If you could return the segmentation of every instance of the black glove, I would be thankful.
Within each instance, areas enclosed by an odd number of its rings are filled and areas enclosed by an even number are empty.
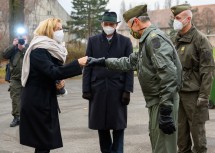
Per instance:
[[[87,100],[91,100],[92,98],[92,94],[89,92],[85,92],[82,94],[82,98],[86,99]]]
[[[130,92],[128,92],[124,91],[122,95],[122,105],[128,105],[130,101]]]
[[[172,107],[170,106],[162,106],[161,104],[160,108],[159,121],[159,128],[166,134],[171,134],[175,131],[176,131],[172,116],[171,117]]]
[[[87,62],[87,66],[98,66],[105,67],[106,66],[105,63],[105,58],[104,57],[100,58],[98,58],[88,57]]]

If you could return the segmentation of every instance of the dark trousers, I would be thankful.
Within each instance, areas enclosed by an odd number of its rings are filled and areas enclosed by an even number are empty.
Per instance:
[[[50,150],[40,149],[35,149],[35,153],[50,153]]]
[[[124,136],[124,129],[120,130],[113,130],[112,134],[112,138],[111,135],[111,134],[110,130],[98,130],[99,139],[100,145],[100,149],[102,153],[123,153]]]

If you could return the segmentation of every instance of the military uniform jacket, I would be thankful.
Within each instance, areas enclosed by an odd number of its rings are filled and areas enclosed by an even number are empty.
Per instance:
[[[85,67],[83,75],[83,92],[90,92],[93,96],[92,100],[89,101],[89,128],[92,129],[101,129],[99,130],[106,129],[123,129],[127,127],[127,106],[122,105],[122,94],[124,91],[131,92],[133,91],[133,71],[127,72],[121,72],[111,71],[106,68],[102,67]],[[88,45],[86,53],[87,56],[96,57],[94,58],[107,57],[105,58],[116,57],[118,58],[123,57],[128,57],[132,52],[132,45],[130,39],[119,34],[115,32],[110,42],[108,42],[106,35],[103,31],[103,33],[89,38]]]
[[[106,64],[109,69],[115,69],[127,71],[128,70],[137,70],[138,78],[144,95],[147,103],[147,108],[157,103],[152,101],[151,99],[147,99],[147,97],[160,96],[160,104],[168,105],[172,105],[172,101],[174,93],[176,93],[179,88],[181,84],[181,65],[176,51],[174,47],[167,37],[166,37],[164,33],[152,25],[146,29],[143,34],[140,40],[140,44],[139,52],[132,53],[129,57],[125,57],[117,59],[114,58],[106,60]]]
[[[182,35],[178,34],[176,37],[176,47],[183,69],[183,79],[184,77],[183,87],[180,91],[186,92],[190,92],[194,91],[199,92],[199,97],[205,98],[209,98],[210,90],[212,82],[212,78],[214,67],[214,61],[212,51],[212,46],[206,37],[193,26],[192,27],[186,34]]]
[[[11,78],[9,79],[14,80],[21,81],[21,78],[22,66],[24,54],[26,50],[26,48],[25,48],[21,51],[19,50],[17,46],[12,46],[14,45],[10,46],[4,50],[3,55],[3,56],[5,59],[9,59],[10,63],[10,66]]]

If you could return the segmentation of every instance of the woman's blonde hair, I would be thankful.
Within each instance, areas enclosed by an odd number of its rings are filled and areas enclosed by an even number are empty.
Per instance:
[[[57,25],[57,23],[61,23],[61,20],[58,18],[49,18],[41,22],[40,23],[39,25],[34,32],[34,35],[46,36],[52,39],[53,37],[53,32],[54,32]]]

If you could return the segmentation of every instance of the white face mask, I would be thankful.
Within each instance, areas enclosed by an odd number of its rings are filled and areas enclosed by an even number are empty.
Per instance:
[[[58,43],[62,43],[63,42],[64,34],[63,30],[57,30],[59,31],[55,31],[53,34],[53,39],[57,41]]]
[[[109,35],[113,34],[115,30],[115,28],[108,26],[104,26],[103,29],[106,34]]]
[[[184,26],[182,22],[186,19],[186,18],[181,22],[176,19],[174,19],[173,26],[174,30],[178,31],[182,30],[185,25]]]

